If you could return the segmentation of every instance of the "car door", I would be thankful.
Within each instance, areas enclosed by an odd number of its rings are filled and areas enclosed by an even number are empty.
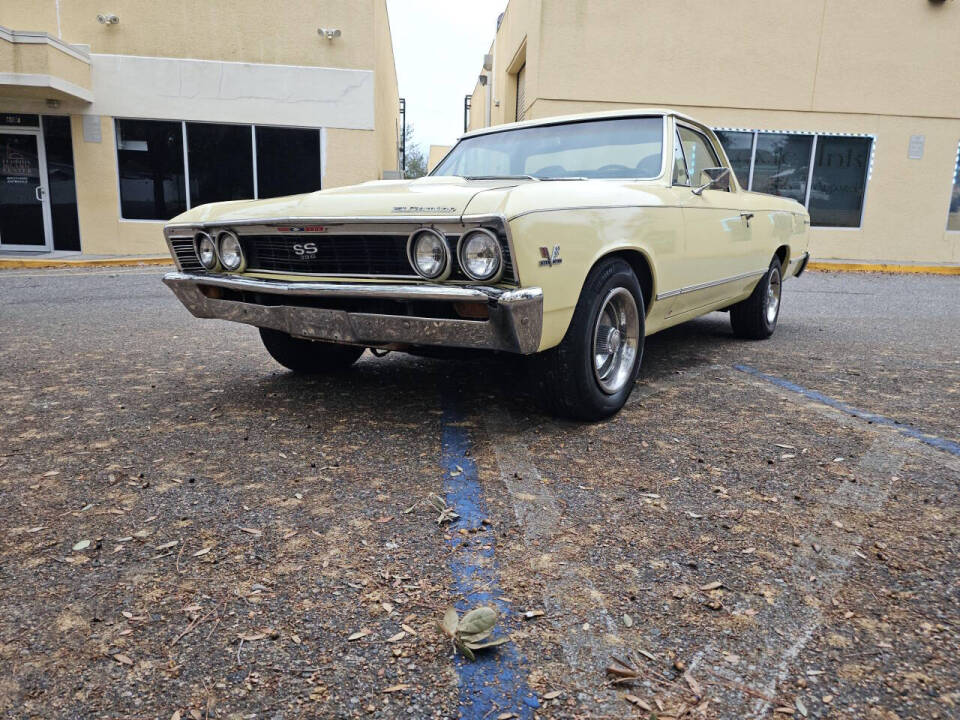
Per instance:
[[[671,309],[671,316],[706,309],[740,293],[742,286],[742,277],[750,260],[751,250],[752,218],[740,208],[737,185],[731,176],[730,190],[705,189],[700,195],[692,190],[702,184],[701,175],[705,168],[727,167],[708,135],[694,126],[678,122],[674,133],[675,159],[673,182],[682,211],[685,226],[684,269],[683,285]]]

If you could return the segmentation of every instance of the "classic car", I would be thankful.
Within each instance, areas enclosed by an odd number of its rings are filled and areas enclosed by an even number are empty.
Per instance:
[[[195,317],[231,320],[257,326],[267,351],[280,364],[297,373],[331,373],[352,365],[368,347],[375,351],[436,352],[436,347],[489,350],[528,356],[532,385],[550,411],[569,417],[594,421],[617,413],[630,395],[639,371],[646,336],[712,311],[727,310],[735,336],[751,339],[769,338],[779,319],[783,278],[800,275],[806,267],[808,215],[794,200],[744,191],[711,128],[672,110],[641,109],[544,119],[492,127],[463,135],[428,177],[407,181],[377,181],[278,199],[213,203],[191,209],[165,226],[165,236],[178,269],[163,280]]]

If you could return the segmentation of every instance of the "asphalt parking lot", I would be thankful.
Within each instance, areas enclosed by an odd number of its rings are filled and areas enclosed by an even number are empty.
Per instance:
[[[397,354],[364,357],[348,375],[323,379],[295,377],[270,361],[253,328],[191,318],[161,283],[158,270],[2,272],[0,283],[0,713],[10,717],[241,718],[342,717],[592,718],[613,717],[952,718],[960,710],[960,279],[811,273],[786,283],[780,327],[771,341],[735,341],[725,315],[715,314],[649,338],[640,381],[626,409],[610,422],[588,425],[556,421],[532,407],[517,363],[498,359],[432,360]],[[447,606],[465,610],[487,602],[502,610],[495,635],[511,641],[466,663],[436,627]],[[440,525],[431,492],[462,517]]]

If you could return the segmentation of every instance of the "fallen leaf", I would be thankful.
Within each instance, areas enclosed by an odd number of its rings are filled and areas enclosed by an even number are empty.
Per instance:
[[[455,636],[457,630],[457,626],[459,622],[459,616],[454,608],[449,608],[445,613],[441,623],[441,629],[451,638]]]
[[[366,628],[363,629],[352,634],[348,637],[348,641],[355,641],[372,634],[372,631]]]
[[[515,713],[511,712],[504,712],[497,716],[497,720],[509,720],[520,717]]]
[[[721,581],[714,581],[700,587],[700,591],[710,591],[718,589],[725,587]]]
[[[179,540],[174,540],[169,542],[168,542],[158,546],[157,545],[155,549],[158,551],[162,551],[171,548],[175,546],[179,543]]]
[[[543,616],[545,614],[543,610],[529,610],[525,612],[524,611],[523,615],[525,619],[531,619],[537,617]]]
[[[506,643],[510,641],[510,637],[505,637],[486,642],[474,642],[466,641],[464,644],[472,650],[479,650],[498,646]]]
[[[496,609],[490,606],[481,606],[470,611],[461,618],[457,626],[457,631],[463,635],[472,635],[484,632],[494,626],[497,620],[497,613]]]
[[[258,529],[249,527],[241,527],[240,530],[245,533],[256,536],[262,536],[262,531]]]
[[[125,665],[134,665],[133,660],[127,656],[123,654],[113,654],[113,658],[119,663]]]
[[[556,690],[558,691],[552,691],[545,694],[541,696],[543,700],[550,700],[554,699],[558,697],[562,694],[562,691]]]
[[[691,690],[698,699],[703,697],[703,689],[688,671],[683,674],[683,678]]]
[[[213,546],[210,546],[197,551],[194,553],[192,553],[192,557],[199,557],[204,555],[210,552],[213,548]]]
[[[652,706],[637,696],[630,694],[625,695],[625,699],[629,702],[635,705],[645,711],[650,712],[653,710]]]
[[[387,643],[392,643],[397,642],[401,640],[406,637],[407,633],[402,631],[387,639]]]
[[[633,621],[630,615],[626,614],[624,614],[622,619],[625,626],[629,628],[633,626]]]
[[[86,549],[91,545],[91,541],[87,539],[79,541],[72,546],[72,550],[77,551],[81,551]]]
[[[383,690],[384,693],[389,693],[398,692],[404,690],[409,689],[410,685],[408,684],[403,683],[391,686]]]

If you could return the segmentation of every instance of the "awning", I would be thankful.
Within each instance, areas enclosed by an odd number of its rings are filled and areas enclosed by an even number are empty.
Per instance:
[[[43,32],[13,30],[0,25],[0,96],[67,100],[93,102],[89,54],[85,49],[68,44]]]

